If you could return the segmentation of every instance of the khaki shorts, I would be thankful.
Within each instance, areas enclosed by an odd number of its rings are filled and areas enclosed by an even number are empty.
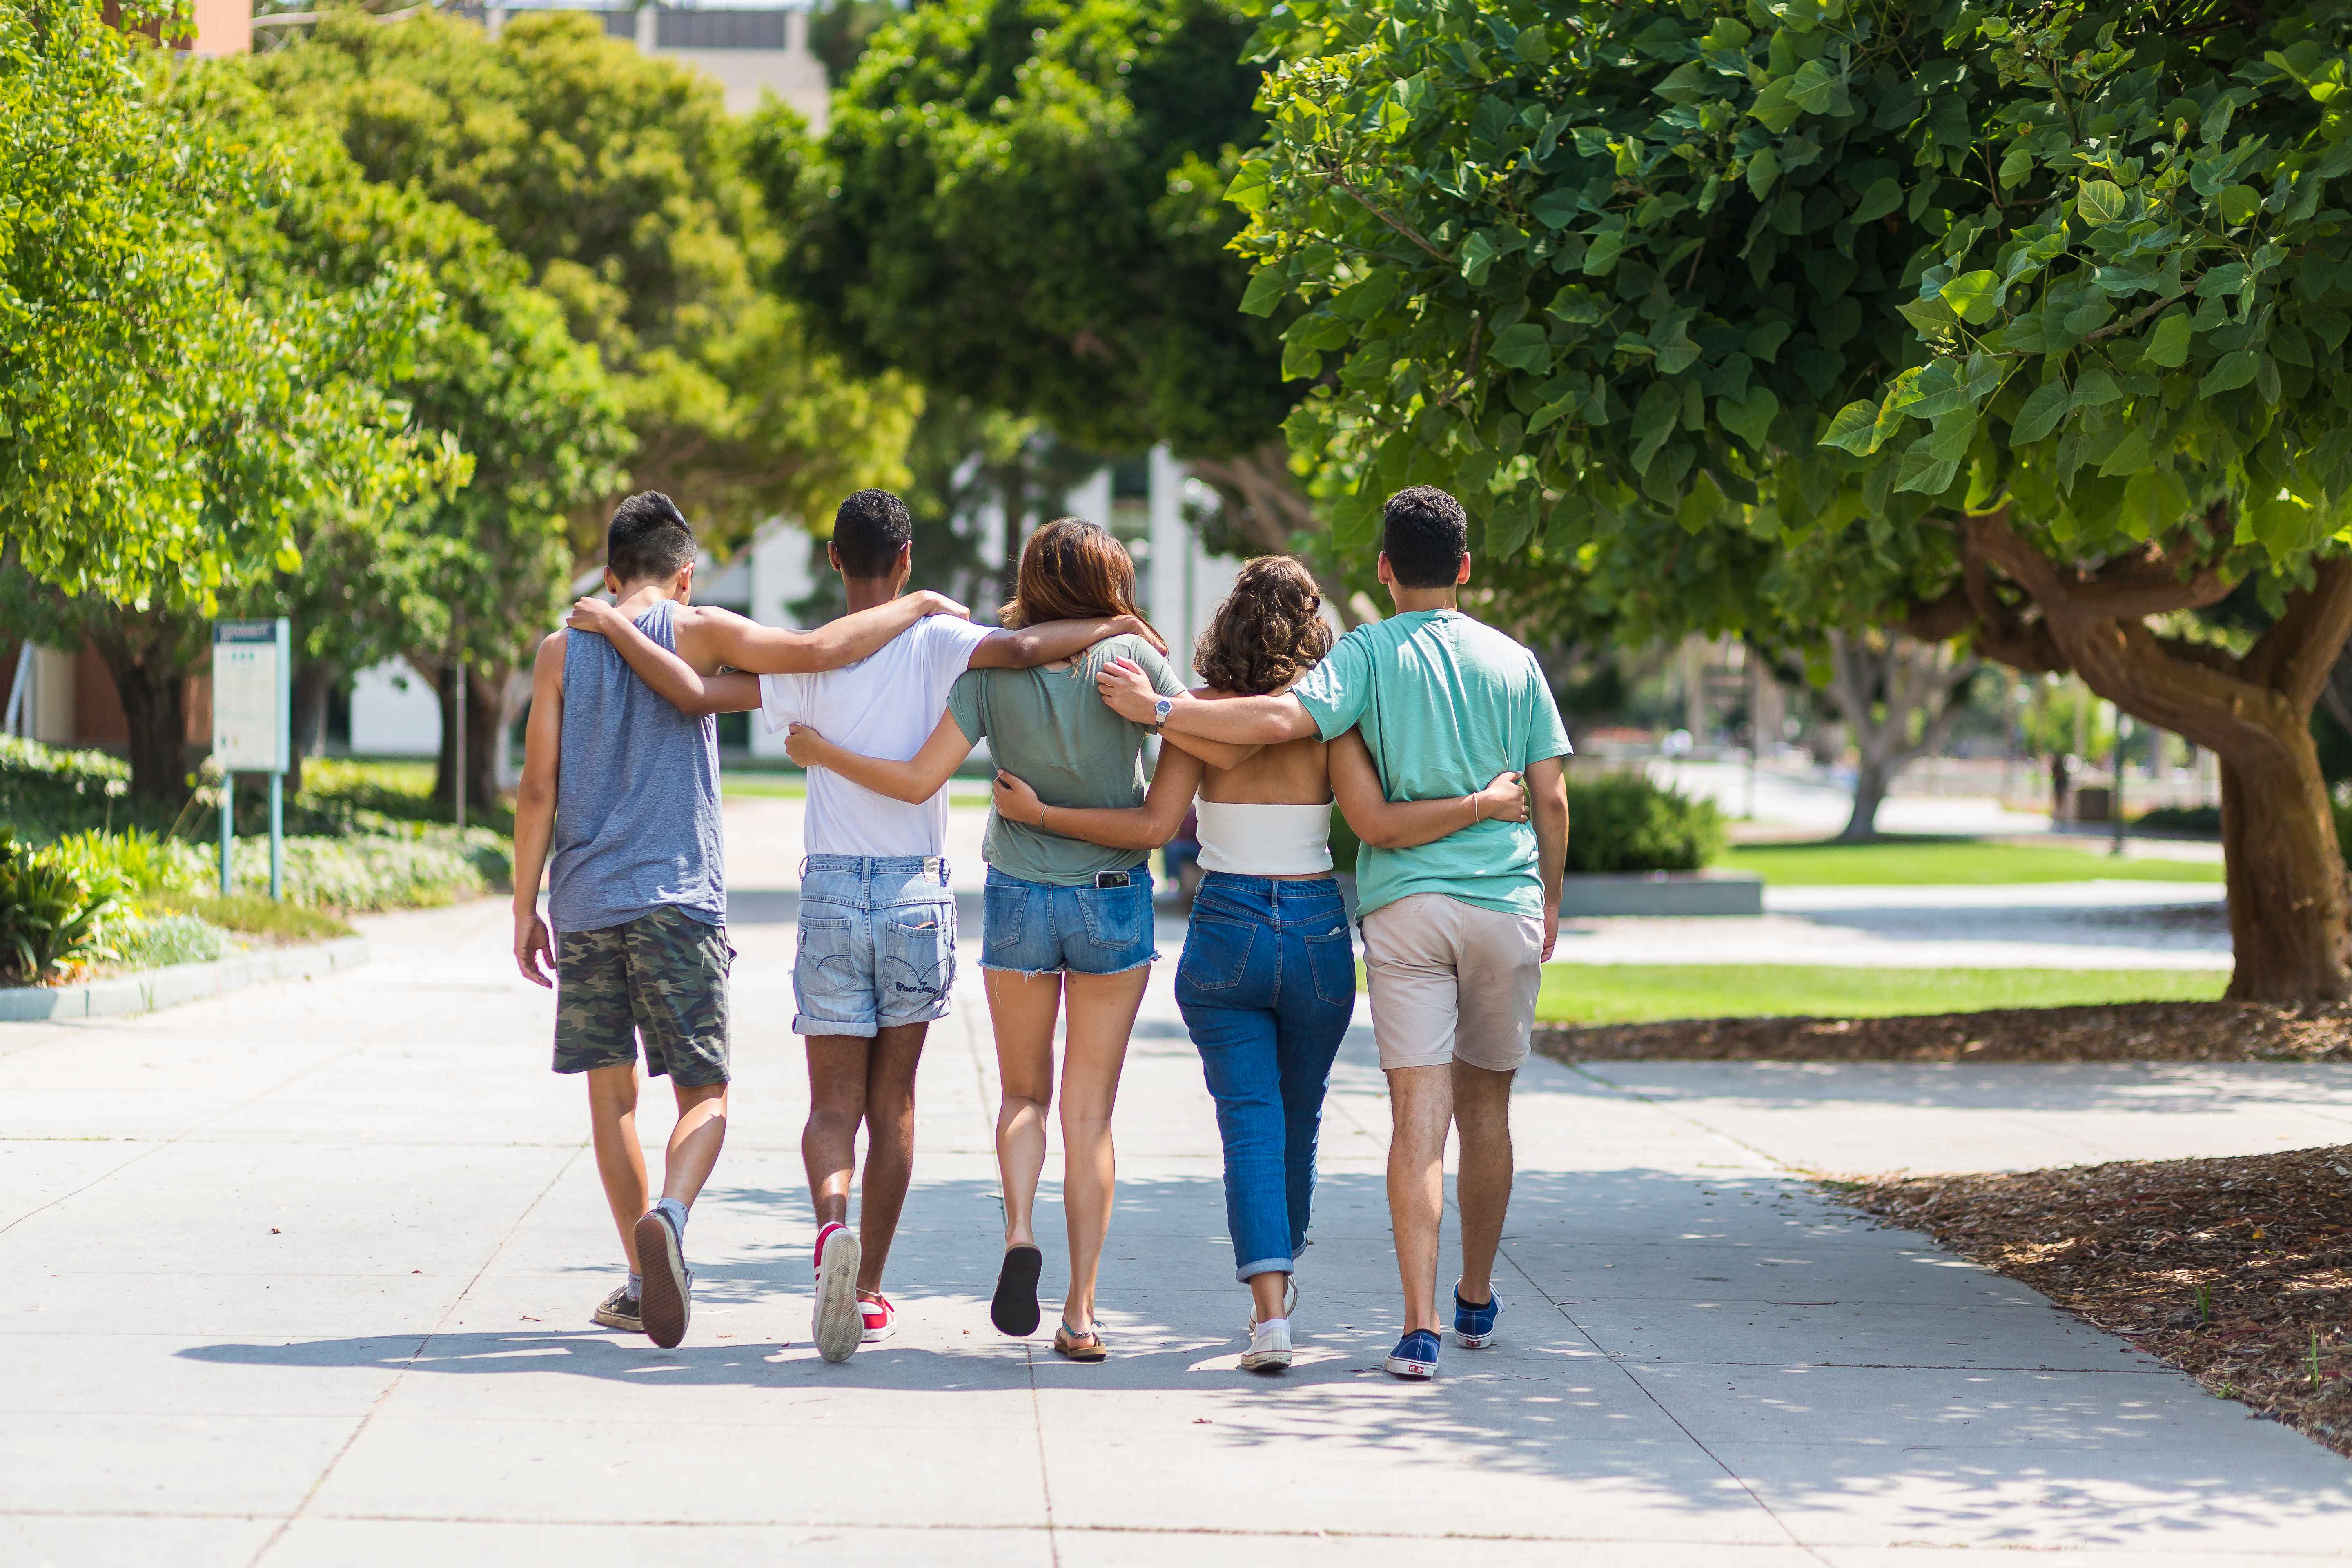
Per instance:
[[[1363,919],[1362,929],[1375,1039],[1382,1070],[1445,1065],[1454,1060],[1494,1071],[1516,1071],[1528,1057],[1533,1015],[1541,976],[1542,921],[1537,917],[1505,913],[1439,894],[1423,892],[1384,905]]]

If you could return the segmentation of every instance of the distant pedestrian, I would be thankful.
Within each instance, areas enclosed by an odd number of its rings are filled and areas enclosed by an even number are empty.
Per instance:
[[[1099,679],[1106,700],[1127,717],[1161,723],[1167,733],[1260,746],[1359,731],[1391,803],[1473,795],[1505,770],[1525,774],[1533,822],[1484,822],[1429,843],[1392,848],[1368,842],[1359,858],[1359,899],[1376,1045],[1391,1087],[1392,1120],[1387,1184],[1405,1307],[1404,1332],[1386,1361],[1391,1373],[1433,1377],[1440,1353],[1435,1289],[1447,1133],[1459,1132],[1463,1270],[1454,1290],[1454,1326],[1465,1346],[1491,1344],[1501,1307],[1490,1282],[1514,1175],[1507,1095],[1528,1050],[1542,964],[1553,952],[1569,826],[1563,760],[1571,748],[1542,670],[1528,648],[1460,612],[1457,592],[1470,575],[1466,515],[1455,498],[1429,487],[1412,487],[1387,500],[1378,573],[1399,613],[1350,632],[1286,693],[1215,700],[1160,695],[1141,669],[1113,664]]]
[[[957,910],[943,848],[949,802],[944,785],[919,801],[894,800],[821,768],[809,773],[792,1029],[804,1037],[811,1100],[801,1143],[818,1230],[814,1252],[813,1337],[823,1357],[836,1362],[895,1332],[896,1308],[882,1291],[884,1271],[913,1171],[916,1078],[929,1023],[946,1014],[956,960]],[[604,634],[640,678],[689,715],[759,708],[770,731],[805,722],[881,757],[911,757],[938,724],[950,688],[967,669],[1025,668],[1072,656],[1108,636],[1149,631],[1138,617],[1108,615],[1012,629],[971,624],[950,600],[904,591],[912,569],[912,523],[902,500],[886,490],[862,489],[840,503],[826,556],[843,581],[848,614],[816,633],[785,632],[706,609],[679,626],[673,653],[613,607],[591,599],[575,607],[573,626]],[[860,636],[855,660],[812,655],[812,642],[887,624],[897,628],[877,647]],[[867,1138],[856,1230],[849,1228],[848,1208],[861,1124]]]
[[[691,1285],[682,1242],[691,1205],[712,1170],[725,1139],[730,1079],[726,915],[716,732],[711,718],[683,713],[635,676],[608,640],[555,631],[538,648],[515,826],[514,957],[526,978],[558,991],[553,1069],[586,1075],[596,1162],[627,1260],[628,1279],[595,1309],[594,1321],[675,1347],[689,1326]],[[796,658],[813,668],[864,657],[929,610],[961,607],[922,596],[849,617],[819,633],[782,632],[688,605],[697,552],[691,529],[667,496],[648,491],[623,500],[607,528],[605,580],[615,620],[666,650],[684,645],[698,658]],[[679,1114],[667,1143],[661,1198],[648,1205],[648,1178],[635,1125],[639,1037],[649,1074],[672,1078]],[[537,910],[542,868],[549,870],[547,920]],[[754,678],[735,676],[739,693],[758,700]]]
[[[1197,793],[1202,878],[1176,976],[1175,994],[1214,1100],[1223,1153],[1227,1218],[1237,1277],[1253,1295],[1244,1371],[1278,1373],[1292,1363],[1296,1261],[1309,1228],[1322,1108],[1333,1061],[1352,1016],[1356,987],[1352,949],[1328,839],[1334,798],[1361,841],[1387,847],[1427,843],[1488,820],[1525,821],[1527,810],[1517,772],[1506,770],[1475,795],[1398,805],[1386,799],[1361,739],[1351,731],[1328,744],[1313,734],[1254,752],[1229,767],[1210,768],[1175,745],[1163,748],[1144,806],[1129,809],[1048,808],[1020,777],[1000,772],[995,800],[999,813],[1053,833],[1108,845],[1144,848],[1169,840]],[[1192,659],[1204,683],[1193,695],[1211,701],[1289,690],[1332,647],[1315,579],[1297,560],[1277,554],[1249,562],[1200,640]]]

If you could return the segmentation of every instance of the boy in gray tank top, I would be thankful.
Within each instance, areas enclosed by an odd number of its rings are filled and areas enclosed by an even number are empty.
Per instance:
[[[686,714],[640,681],[605,637],[554,632],[539,647],[515,826],[514,955],[524,976],[557,992],[553,1070],[585,1075],[598,1169],[621,1238],[630,1277],[594,1310],[595,1321],[677,1345],[689,1324],[691,1277],[683,1261],[683,1237],[690,1206],[713,1168],[726,1135],[729,1071],[726,916],[715,719]],[[647,491],[622,501],[608,526],[605,582],[619,612],[660,647],[674,648],[680,623],[726,616],[741,657],[814,672],[866,658],[925,615],[962,608],[936,595],[911,595],[809,633],[766,627],[709,608],[688,608],[696,552],[692,531],[667,496]],[[635,1125],[639,1037],[650,1076],[671,1076],[679,1115],[667,1145],[662,1196],[648,1205],[648,1179]],[[550,881],[546,921],[538,911],[541,870]]]

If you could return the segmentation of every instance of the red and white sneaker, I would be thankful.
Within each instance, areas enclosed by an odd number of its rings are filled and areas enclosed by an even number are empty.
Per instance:
[[[836,1221],[821,1227],[814,1249],[814,1296],[812,1335],[824,1360],[833,1363],[844,1362],[854,1353],[862,1338],[863,1321],[855,1283],[862,1255],[856,1234]]]
[[[861,1342],[875,1342],[889,1339],[895,1332],[895,1309],[887,1300],[877,1293],[870,1297],[860,1295],[859,1305],[863,1321]]]

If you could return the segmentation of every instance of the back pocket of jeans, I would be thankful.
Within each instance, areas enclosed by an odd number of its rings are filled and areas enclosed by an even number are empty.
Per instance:
[[[1351,1005],[1355,995],[1356,977],[1353,950],[1343,922],[1335,931],[1322,935],[1307,935],[1304,941],[1312,984],[1319,1000],[1336,1005]]]
[[[984,889],[983,947],[992,950],[1009,948],[1018,944],[1022,936],[1028,900],[1028,889],[1022,888],[991,884]]]
[[[1245,972],[1257,928],[1252,924],[1220,919],[1204,919],[1196,912],[1191,923],[1179,965],[1179,984],[1201,991],[1228,990],[1240,983]]]
[[[892,1011],[918,1010],[936,1005],[952,983],[951,958],[952,940],[940,910],[918,906],[888,910],[877,915],[878,1000]]]
[[[1142,940],[1149,914],[1149,895],[1140,885],[1119,889],[1080,888],[1074,889],[1089,941],[1097,946],[1118,952],[1134,947]]]
[[[859,984],[853,921],[845,917],[812,915],[804,910],[798,922],[798,942],[794,968],[795,984],[805,995],[819,995]]]

